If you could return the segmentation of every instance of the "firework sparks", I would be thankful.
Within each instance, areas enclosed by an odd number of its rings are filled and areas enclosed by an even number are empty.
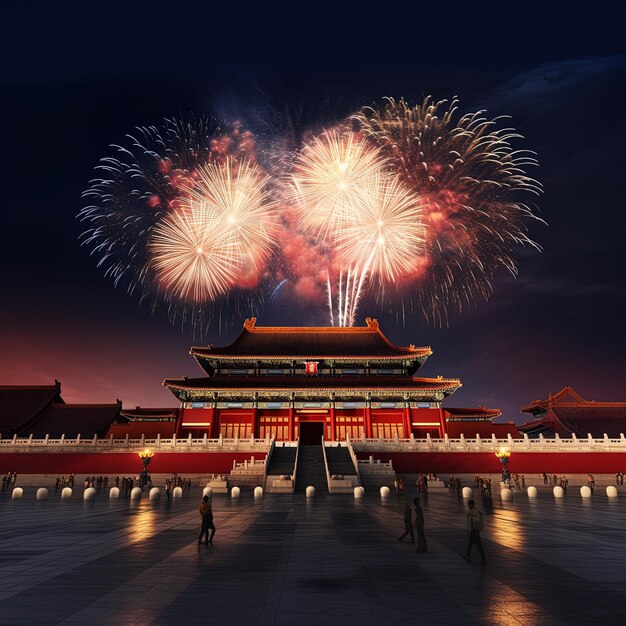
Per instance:
[[[488,119],[480,112],[457,117],[458,100],[435,102],[428,97],[419,105],[411,106],[403,100],[389,99],[381,109],[365,107],[351,119],[360,132],[380,150],[400,179],[421,196],[425,226],[425,248],[423,257],[415,267],[415,292],[424,315],[440,322],[446,318],[448,305],[455,305],[459,310],[477,297],[490,298],[494,274],[501,266],[516,275],[515,248],[520,245],[538,246],[527,236],[527,222],[536,218],[529,204],[520,198],[541,193],[541,185],[527,174],[524,168],[538,164],[532,153],[513,149],[512,142],[522,137],[511,128],[498,128],[500,119]]]
[[[333,129],[324,132],[305,145],[296,158],[292,174],[293,199],[300,214],[300,227],[316,239],[334,238],[337,231],[342,229],[359,210],[371,188],[372,181],[385,165],[379,151],[354,133]]]
[[[296,160],[294,177],[295,197],[300,215],[299,226],[314,239],[335,247],[335,255],[341,266],[337,280],[336,315],[338,325],[352,325],[362,291],[370,275],[375,275],[381,283],[385,281],[395,282],[402,275],[410,273],[422,252],[423,228],[419,199],[393,175],[385,171],[386,164],[378,152],[353,133],[337,130],[326,131],[306,145]],[[327,268],[327,287],[331,325],[335,319],[332,293],[333,281]]]
[[[181,208],[155,227],[149,247],[156,276],[168,295],[184,301],[190,299],[199,303],[214,300],[236,286],[241,286],[243,275],[258,272],[270,256],[273,244],[272,225],[275,218],[269,179],[258,166],[247,161],[237,163],[228,157],[223,164],[208,164],[198,169],[196,182],[186,187],[187,195],[180,199]]]
[[[437,102],[427,98],[417,106],[389,98],[381,108],[366,107],[341,124],[310,139],[297,152],[287,151],[274,161],[289,170],[272,180],[255,160],[255,137],[236,126],[199,119],[188,122],[167,119],[162,127],[141,128],[97,167],[100,175],[83,195],[90,203],[78,215],[89,226],[81,237],[110,277],[151,302],[153,308],[164,302],[171,317],[207,329],[215,302],[244,303],[255,310],[264,280],[276,286],[269,301],[285,290],[304,302],[327,302],[331,324],[353,325],[361,300],[374,289],[378,300],[394,300],[401,306],[414,298],[427,319],[445,324],[450,306],[459,308],[491,295],[494,275],[502,267],[516,275],[515,249],[520,245],[538,246],[527,235],[528,222],[536,217],[527,197],[541,193],[541,185],[527,174],[527,168],[537,164],[532,153],[512,147],[522,137],[497,119],[488,119],[480,112],[458,116],[456,100]],[[275,200],[277,182],[283,190],[280,209]]]
[[[153,310],[164,300],[171,320],[205,328],[211,317],[212,301],[231,288],[253,293],[249,287],[256,287],[270,244],[261,243],[262,237],[271,238],[261,217],[263,210],[271,207],[268,198],[268,181],[255,161],[253,136],[238,126],[202,118],[187,121],[166,119],[161,127],[139,127],[124,145],[115,146],[115,156],[104,158],[96,169],[99,175],[82,195],[89,203],[77,217],[88,225],[81,238],[83,244],[90,246],[105,274],[149,302]],[[230,201],[230,225],[222,233],[218,224],[219,206],[225,207]],[[214,183],[219,197],[213,197],[207,190]]]

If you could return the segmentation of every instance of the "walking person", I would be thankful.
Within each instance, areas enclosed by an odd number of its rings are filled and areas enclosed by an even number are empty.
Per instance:
[[[213,521],[213,516],[211,504],[209,500],[209,496],[205,495],[202,502],[198,508],[202,518],[201,529],[198,541],[198,544],[202,544],[203,535],[205,539],[205,545],[213,545],[213,537],[216,531]],[[208,532],[211,528],[211,533],[210,538]]]
[[[419,498],[415,498],[414,501],[416,517],[415,522],[415,527],[417,531],[417,541],[416,552],[423,553],[427,552],[427,543],[424,530],[424,517],[423,510],[420,504]]]
[[[409,503],[409,499],[407,497],[405,501],[404,514],[404,532],[398,539],[398,541],[402,541],[406,536],[410,534],[412,543],[415,543],[415,539],[413,527],[412,522],[412,511]]]
[[[476,509],[474,500],[470,500],[468,501],[467,526],[468,542],[466,552],[463,557],[467,562],[471,562],[471,551],[472,545],[476,545],[481,557],[481,564],[486,565],[486,556],[482,544],[480,535],[480,531],[484,529],[482,514]]]

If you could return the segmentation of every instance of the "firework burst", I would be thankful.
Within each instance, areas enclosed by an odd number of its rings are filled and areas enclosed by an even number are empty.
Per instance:
[[[254,225],[259,226],[258,218],[251,217],[250,204],[245,205],[243,188],[259,184],[253,195],[266,201],[266,179],[255,162],[254,140],[251,134],[236,125],[203,118],[186,120],[165,119],[161,126],[138,127],[124,145],[114,145],[114,155],[102,159],[96,169],[98,175],[83,194],[88,203],[77,216],[88,226],[79,239],[90,248],[108,277],[150,303],[153,310],[164,300],[171,320],[205,328],[212,316],[213,301],[229,287],[240,288],[258,284],[258,273],[267,248],[250,246],[244,255],[240,250],[251,241]],[[216,226],[220,203],[225,206],[231,200],[234,224],[223,232]],[[222,198],[217,200],[207,191],[213,176],[218,187],[226,181],[219,179],[219,172],[231,179],[231,186],[215,190]],[[178,268],[168,252],[172,253],[178,240]],[[196,257],[190,258],[189,249],[196,250]],[[255,293],[248,288],[245,298]],[[247,222],[241,218],[245,215],[251,219]]]
[[[501,266],[516,275],[515,248],[520,245],[538,246],[527,236],[527,222],[536,218],[530,205],[522,198],[541,194],[541,184],[526,174],[526,167],[538,165],[533,153],[514,149],[511,143],[522,137],[511,128],[499,128],[501,118],[487,119],[481,112],[457,116],[458,100],[435,102],[427,97],[420,105],[412,106],[403,100],[388,99],[382,108],[365,107],[351,119],[356,128],[379,149],[400,179],[420,196],[424,210],[425,234],[424,255],[415,266],[415,289],[421,309],[426,317],[441,322],[446,319],[448,306],[452,305],[460,309],[477,297],[487,299],[491,296],[494,272]]]
[[[316,137],[304,147],[296,159],[292,176],[295,205],[300,215],[299,227],[317,243],[332,250],[334,268],[339,265],[338,273],[326,267],[326,283],[331,324],[352,325],[361,295],[371,276],[376,276],[380,285],[387,281],[394,282],[411,271],[422,252],[423,228],[419,198],[386,169],[387,165],[380,152],[354,133],[334,128]]]
[[[258,279],[250,286],[251,276],[257,275],[271,254],[274,243],[273,230],[275,204],[272,199],[268,176],[264,175],[259,166],[247,161],[236,162],[228,156],[223,163],[205,165],[198,170],[196,182],[184,188],[186,192],[180,199],[180,208],[155,226],[148,246],[157,281],[161,284],[168,298],[176,298],[183,302],[190,300],[197,303],[212,301],[235,287],[249,287],[258,285]]]
[[[293,167],[292,176],[292,199],[300,214],[300,227],[316,239],[334,238],[336,233],[349,223],[366,200],[366,196],[373,193],[372,184],[376,176],[384,167],[384,162],[377,149],[354,133],[338,129],[333,129],[324,132],[306,144],[298,154]]]

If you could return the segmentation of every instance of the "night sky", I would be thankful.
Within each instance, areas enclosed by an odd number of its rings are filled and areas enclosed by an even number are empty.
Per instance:
[[[83,228],[75,217],[83,205],[81,196],[99,159],[137,125],[158,124],[163,117],[194,113],[238,118],[251,124],[287,109],[300,111],[300,133],[389,95],[418,101],[430,93],[437,99],[459,95],[463,112],[486,108],[491,116],[507,114],[525,138],[524,147],[537,151],[541,167],[532,173],[546,188],[538,203],[548,227],[537,223],[530,234],[545,251],[520,250],[518,280],[500,273],[492,300],[450,318],[448,328],[434,328],[416,314],[401,325],[390,311],[370,304],[360,312],[378,318],[386,335],[397,344],[430,345],[435,352],[420,373],[462,378],[463,387],[447,405],[502,407],[505,419],[520,421],[519,406],[570,385],[588,400],[626,400],[623,328],[626,302],[624,249],[625,207],[626,54],[622,15],[544,9],[539,13],[508,11],[415,9],[415,3],[381,4],[376,12],[334,4],[331,13],[310,2],[296,14],[260,2],[255,9],[200,7],[200,3],[99,4],[72,11],[55,2],[3,9],[2,102],[3,137],[2,194],[0,384],[47,384],[61,379],[64,399],[71,402],[112,402],[119,397],[126,406],[175,406],[175,400],[161,384],[163,378],[202,373],[188,353],[190,345],[227,344],[240,330],[246,312],[230,312],[226,330],[198,338],[170,324],[163,312],[152,312],[106,278],[77,238]],[[259,325],[300,323],[285,302],[281,307],[266,306],[259,316]],[[328,321],[322,309],[310,319],[323,326]]]

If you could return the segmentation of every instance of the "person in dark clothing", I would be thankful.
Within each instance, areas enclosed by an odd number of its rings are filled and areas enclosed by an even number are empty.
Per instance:
[[[404,532],[398,539],[398,541],[402,541],[406,536],[410,534],[411,538],[411,542],[414,543],[415,539],[413,527],[412,522],[412,511],[409,502],[408,497],[405,502],[404,513],[404,522],[405,528]]]
[[[467,562],[471,562],[471,551],[472,545],[476,545],[481,557],[481,564],[486,565],[486,556],[481,542],[480,532],[484,527],[482,515],[475,507],[475,503],[472,499],[468,501],[467,526],[468,543],[467,546],[466,551],[463,557]]]
[[[213,545],[213,537],[216,531],[213,521],[213,517],[212,508],[208,496],[205,495],[199,509],[202,519],[201,529],[198,541],[198,544],[202,544],[203,535],[205,539],[205,545]],[[211,533],[210,538],[208,532],[211,528]]]
[[[417,531],[417,541],[416,552],[424,553],[427,552],[427,541],[425,536],[424,527],[424,517],[423,510],[419,502],[419,498],[415,498],[414,501],[416,517],[415,522],[415,527]]]

